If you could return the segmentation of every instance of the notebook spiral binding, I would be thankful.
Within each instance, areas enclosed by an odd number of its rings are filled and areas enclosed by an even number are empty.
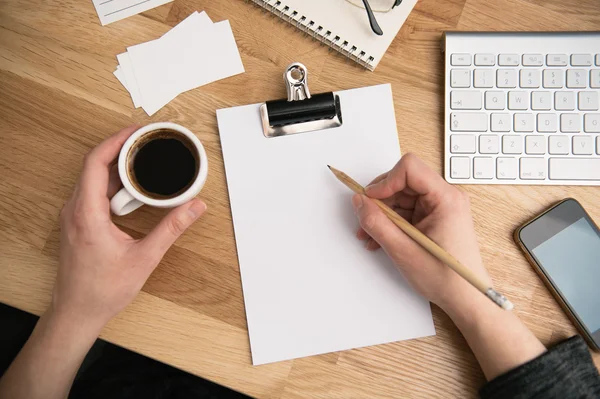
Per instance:
[[[251,0],[252,2],[265,9],[304,32],[310,35],[315,39],[335,50],[364,67],[372,71],[374,70],[373,61],[373,57],[360,50],[356,46],[352,46],[346,41],[340,42],[341,38],[330,31],[310,20],[305,16],[300,14],[279,0]]]

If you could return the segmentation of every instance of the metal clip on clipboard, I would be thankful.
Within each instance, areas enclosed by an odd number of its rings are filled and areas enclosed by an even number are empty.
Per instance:
[[[342,125],[342,114],[339,96],[332,92],[323,93],[312,96],[309,91],[307,81],[308,70],[302,63],[292,63],[286,69],[283,76],[286,86],[288,98],[280,100],[268,101],[260,107],[260,111],[264,135],[269,138],[338,127]]]

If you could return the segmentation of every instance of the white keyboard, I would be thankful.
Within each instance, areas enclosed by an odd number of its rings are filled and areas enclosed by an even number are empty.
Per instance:
[[[534,184],[557,185],[600,185],[600,33],[485,33],[447,32],[445,38],[445,177],[448,182],[458,184]]]

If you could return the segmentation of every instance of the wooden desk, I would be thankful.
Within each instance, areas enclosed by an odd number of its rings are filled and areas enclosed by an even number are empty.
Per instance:
[[[105,137],[133,122],[172,121],[188,127],[205,143],[212,167],[201,197],[209,204],[208,213],[177,242],[145,285],[137,300],[105,328],[102,338],[248,394],[265,398],[326,398],[426,396],[473,397],[485,380],[469,348],[447,316],[433,307],[437,336],[433,337],[323,355],[257,367],[251,366],[241,286],[216,120],[215,109],[285,97],[280,73],[290,62],[301,61],[309,67],[312,92],[346,89],[388,82],[392,82],[400,142],[404,152],[413,151],[441,173],[443,154],[443,60],[439,49],[442,30],[591,30],[600,28],[600,3],[596,0],[420,0],[376,71],[369,73],[249,3],[238,0],[181,0],[101,28],[91,1],[3,0],[0,4],[0,260],[0,301],[40,315],[49,303],[58,257],[58,212],[72,190],[79,173],[83,155]],[[157,38],[194,10],[206,10],[214,21],[230,19],[247,73],[181,95],[152,118],[133,108],[128,94],[113,76],[117,55],[131,45]],[[469,193],[484,260],[497,285],[516,305],[516,312],[546,345],[574,334],[575,330],[510,238],[515,226],[567,195],[578,198],[596,220],[600,222],[600,187],[464,186]],[[133,236],[144,236],[164,212],[146,207],[116,222]],[[600,354],[593,357],[600,366]]]

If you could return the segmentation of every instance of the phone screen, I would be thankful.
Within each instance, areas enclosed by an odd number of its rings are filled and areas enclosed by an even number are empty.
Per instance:
[[[575,315],[584,326],[595,342],[600,343],[600,233],[582,207],[575,200],[569,200],[562,203],[525,227],[521,232],[521,238],[529,251],[559,294],[564,298]]]
[[[533,253],[562,294],[592,333],[600,329],[600,239],[591,225],[585,218],[581,218],[532,250]]]

